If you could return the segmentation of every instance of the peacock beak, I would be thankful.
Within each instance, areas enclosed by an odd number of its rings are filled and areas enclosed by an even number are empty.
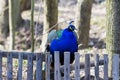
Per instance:
[[[77,29],[78,28],[74,27],[74,30],[77,31]]]

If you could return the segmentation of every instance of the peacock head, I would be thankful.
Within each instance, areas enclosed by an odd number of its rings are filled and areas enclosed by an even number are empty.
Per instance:
[[[68,28],[71,32],[72,31],[76,30],[75,26],[71,24],[68,26]]]

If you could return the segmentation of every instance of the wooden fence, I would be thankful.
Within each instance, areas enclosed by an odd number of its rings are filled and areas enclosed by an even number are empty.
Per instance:
[[[90,54],[84,54],[85,60],[84,62],[80,62],[80,58],[84,57],[82,56],[76,52],[75,55],[75,60],[74,64],[69,64],[70,60],[70,56],[69,52],[65,52],[64,55],[64,66],[60,66],[59,61],[59,52],[55,52],[55,56],[54,58],[55,62],[54,67],[54,80],[71,80],[71,77],[70,78],[70,73],[73,69],[75,71],[74,78],[73,80],[80,80],[82,76],[80,76],[81,69],[83,69],[84,67],[85,72],[84,70],[85,75],[84,80],[91,80],[90,77],[91,73],[90,72],[91,67],[94,67],[95,71],[94,80],[100,80],[99,77],[99,66],[102,65],[104,70],[103,71],[104,76],[104,80],[108,80],[108,55],[106,54],[103,55],[103,59],[99,59],[99,55],[97,53],[95,56],[93,61],[89,60],[91,59]],[[23,80],[22,77],[24,76],[22,72],[23,70],[23,60],[27,60],[27,76],[26,80],[33,80],[33,67],[34,65],[35,67],[36,71],[36,75],[34,79],[39,80],[43,80],[42,71],[42,62],[45,61],[46,63],[46,69],[45,76],[46,80],[51,80],[50,77],[51,79],[50,73],[51,75],[50,66],[51,57],[49,53],[44,53],[46,54],[40,53],[35,53],[17,52],[10,52],[0,51],[0,80],[3,80],[3,77],[2,72],[3,74],[2,66],[3,62],[3,58],[7,58],[7,70],[6,79],[9,80],[13,80],[13,68],[14,70],[13,63],[13,58],[19,59],[18,60],[18,64],[17,79],[15,80]],[[119,80],[119,63],[118,65],[119,59],[119,55],[115,54],[113,56],[113,80]],[[61,76],[61,72],[65,73],[64,74],[64,77]],[[32,63],[34,62],[36,63],[35,65]]]

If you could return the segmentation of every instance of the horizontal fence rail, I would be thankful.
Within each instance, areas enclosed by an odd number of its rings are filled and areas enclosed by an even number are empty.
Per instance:
[[[2,57],[7,57],[7,53],[11,53],[12,54],[12,58],[15,58],[18,59],[19,56],[19,53],[23,55],[23,58],[24,60],[27,60],[27,56],[28,56],[28,54],[31,54],[33,58],[33,60],[36,60],[36,54],[39,54],[39,53],[32,53],[32,52],[31,53],[30,52],[15,52],[15,51],[12,52],[12,51],[11,52],[6,52],[6,51],[0,51],[0,53],[2,55]],[[45,61],[45,55],[43,53],[41,53],[42,55],[41,55],[43,57],[43,61]],[[32,54],[31,53],[32,53]]]
[[[84,56],[82,56],[77,52],[75,54],[75,60],[73,64],[70,64],[70,54],[69,52],[65,52],[64,55],[64,64],[62,67],[60,64],[60,60],[59,56],[60,56],[58,51],[55,52],[54,60],[54,69],[52,69],[51,71],[51,69],[50,65],[51,61],[51,56],[49,52],[42,54],[44,53],[36,53],[16,52],[12,52],[0,51],[0,80],[3,80],[3,66],[2,66],[4,62],[3,58],[6,58],[7,60],[6,64],[7,66],[6,79],[9,80],[14,80],[13,77],[14,74],[13,73],[14,65],[13,67],[14,61],[13,59],[17,59],[18,61],[17,73],[16,77],[17,76],[15,80],[44,80],[44,78],[45,76],[45,80],[71,80],[70,72],[74,70],[74,78],[73,76],[72,80],[83,80],[82,78],[83,78],[80,74],[81,70],[84,69],[84,75],[85,73],[84,80],[92,80],[91,79],[91,71],[90,73],[91,67],[94,67],[94,80],[100,80],[99,73],[99,66],[103,65],[101,66],[103,66],[104,73],[103,71],[104,79],[104,80],[108,80],[108,62],[109,58],[107,54],[104,54],[102,59],[101,60],[99,54],[95,54],[94,59],[95,60],[91,61],[91,55],[89,54],[84,54]],[[113,57],[113,71],[112,76],[113,74],[113,80],[119,80],[119,56],[118,54],[114,54]],[[27,74],[26,79],[23,79],[24,74],[23,73],[23,61],[26,60],[27,62]],[[43,66],[43,62],[44,62],[45,72],[44,77],[43,74],[43,69],[42,71]],[[51,73],[52,71],[53,70],[54,76],[53,78],[51,75]],[[85,61],[83,62],[81,62],[81,59],[84,57]],[[34,73],[35,71],[35,75],[34,77]]]

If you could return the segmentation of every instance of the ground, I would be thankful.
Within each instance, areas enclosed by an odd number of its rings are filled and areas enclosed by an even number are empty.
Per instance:
[[[106,33],[105,28],[106,27],[105,20],[106,18],[105,14],[106,16],[105,2],[104,2],[100,4],[93,4],[91,20],[90,33],[89,45],[90,47],[84,49],[80,49],[79,52],[84,54],[85,53],[90,53],[94,54],[94,51],[97,50],[96,52],[100,54],[102,54],[106,53],[105,44]],[[22,24],[19,28],[18,27],[16,31],[16,35],[15,40],[16,38],[15,46],[15,50],[24,51],[30,51],[31,45],[30,28],[29,24],[30,18],[30,10],[26,11],[22,13],[22,16],[24,20],[23,26]],[[67,27],[69,20],[70,22],[69,18],[70,19],[74,20],[76,18],[74,14],[76,13],[76,2],[74,2],[71,0],[71,2],[69,2],[65,5],[59,4],[59,14],[58,23],[60,23],[59,26],[60,27],[64,28]],[[36,22],[35,27],[37,26],[38,28],[36,32],[38,33],[36,40],[37,45],[36,46],[35,50],[39,50],[39,49],[41,42],[43,26],[43,4],[40,10],[38,5],[40,4],[38,0],[35,5],[35,20]],[[8,50],[9,46],[8,48],[9,42],[9,37],[6,39],[1,38],[0,45],[0,49],[3,50]],[[4,66],[3,72],[7,72],[6,71],[6,64],[3,63],[3,68]],[[101,72],[100,74],[103,78],[103,68],[100,68],[100,72]],[[14,73],[15,75],[17,70],[16,68],[16,66],[13,71]],[[26,73],[26,69],[27,71],[26,67],[23,72],[24,73]],[[60,22],[64,22],[62,21],[67,21],[61,24]],[[92,68],[91,73],[93,73],[94,74],[92,70],[93,70]],[[84,73],[82,74],[81,72],[81,75],[84,75]],[[4,76],[5,73],[3,73]],[[25,80],[24,78],[23,80]]]

